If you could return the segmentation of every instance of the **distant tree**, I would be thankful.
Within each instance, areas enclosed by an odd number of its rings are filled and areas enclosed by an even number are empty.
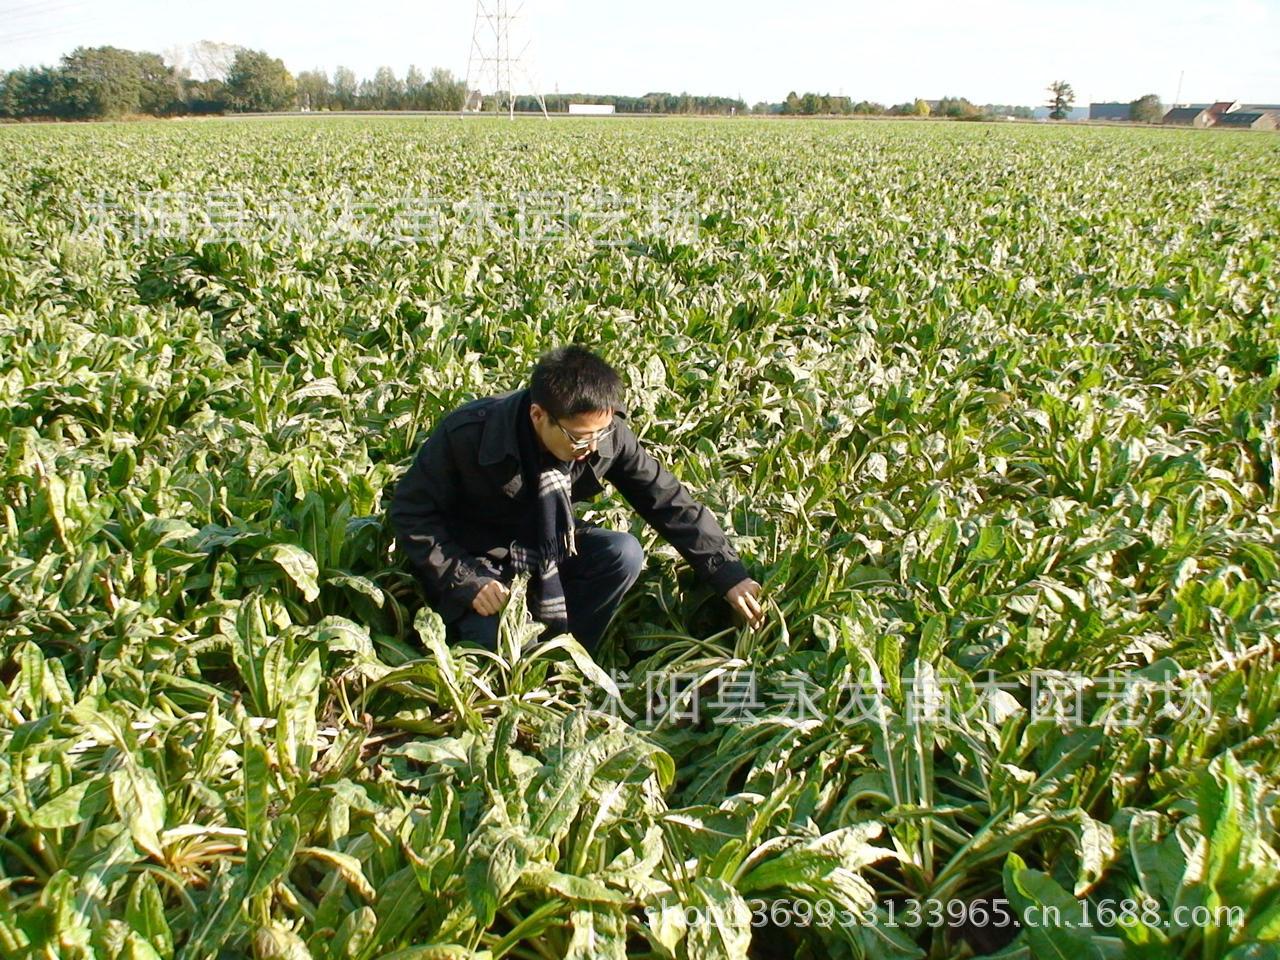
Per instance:
[[[182,79],[174,68],[166,63],[159,54],[142,52],[135,55],[140,84],[139,99],[140,112],[160,116],[185,112],[185,96]]]
[[[1065,81],[1054,81],[1047,88],[1051,98],[1047,106],[1051,109],[1050,118],[1054,120],[1064,120],[1069,116],[1070,110],[1075,98],[1074,92],[1070,84]]]
[[[296,94],[296,82],[280,59],[271,57],[264,51],[240,50],[236,55],[227,78],[227,86],[232,109],[239,111],[267,112],[288,109],[294,105]]]
[[[443,111],[460,111],[466,103],[466,82],[455,78],[451,71],[441,68],[434,68],[424,89],[423,98],[423,109]]]
[[[370,86],[371,100],[375,109],[390,110],[399,109],[403,90],[403,86],[392,68],[388,66],[380,66],[376,71]]]
[[[408,69],[404,80],[403,105],[404,109],[424,109],[422,105],[427,79],[417,66],[411,64]]]
[[[332,88],[326,72],[318,68],[314,70],[300,72],[296,79],[297,101],[300,109],[314,111],[328,107],[332,94]]]
[[[51,117],[66,115],[66,109],[62,99],[64,85],[61,72],[55,68],[40,67],[36,68],[20,68],[0,76],[0,116],[11,118],[30,117]]]
[[[996,117],[1012,117],[1018,119],[1031,119],[1035,116],[1031,107],[1006,104],[985,104],[979,108],[984,115]]]
[[[354,73],[350,68],[339,65],[335,71],[332,86],[333,90],[332,94],[335,105],[344,110],[354,109],[358,90],[358,82]]]
[[[139,113],[142,84],[137,57],[133,52],[109,46],[94,48],[81,47],[63,57],[60,73],[62,82],[58,97],[64,114],[72,117],[99,118]]]
[[[1164,114],[1164,108],[1157,94],[1147,94],[1131,102],[1131,108],[1130,119],[1135,122],[1152,123],[1160,123]]]
[[[977,119],[983,115],[981,109],[964,97],[951,97],[947,96],[938,101],[937,109],[933,112],[941,116],[956,119]]]
[[[916,116],[923,117],[929,116],[931,112],[931,108],[929,104],[926,100],[917,98],[914,102],[914,111]]]
[[[468,93],[466,81],[461,78],[454,77],[450,70],[439,68],[433,68],[430,83],[440,92],[444,105],[443,109],[450,111],[459,111],[464,107]]]
[[[208,80],[185,80],[183,97],[186,111],[193,114],[202,114],[221,113],[229,109],[230,103],[229,96],[225,82],[217,79]]]
[[[319,67],[292,77],[281,62],[260,51],[203,43],[191,48],[175,48],[168,53],[169,62],[157,55],[110,48],[80,49],[64,58],[64,67],[0,71],[0,117],[96,117],[138,112],[165,114],[287,109],[295,105],[308,109],[341,108],[427,109],[448,112],[461,110],[467,98],[466,84],[446,69],[434,68],[428,78],[412,64],[401,82],[390,67],[380,67],[373,77],[361,81],[346,67],[338,66],[331,81]],[[742,99],[684,93],[652,92],[641,97],[589,94],[567,94],[545,97],[548,110],[566,111],[570,102],[611,103],[620,114],[669,113],[724,115],[749,112]],[[806,93],[803,101],[812,113],[850,113],[856,107],[848,97]],[[211,54],[235,49],[225,81],[204,75],[217,72],[213,63],[196,64],[192,51],[201,52]],[[801,99],[792,91],[787,103],[757,103],[754,113],[801,112]],[[517,111],[536,111],[542,108],[536,96],[517,96]],[[484,98],[487,110],[505,109],[505,94]],[[882,112],[880,104],[861,102],[856,108],[866,112]]]

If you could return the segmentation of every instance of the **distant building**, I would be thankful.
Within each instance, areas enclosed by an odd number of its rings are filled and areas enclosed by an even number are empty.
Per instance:
[[[615,104],[579,103],[571,103],[568,107],[569,114],[574,115],[611,115],[615,113]]]
[[[1066,118],[1069,121],[1088,120],[1090,115],[1090,108],[1083,106],[1076,106],[1071,108]],[[1053,109],[1048,106],[1039,106],[1033,109],[1033,117],[1036,119],[1048,119]]]
[[[1222,114],[1215,125],[1226,128],[1262,130],[1275,130],[1280,129],[1277,112],[1269,111],[1254,111],[1239,110]]]
[[[1189,106],[1172,108],[1165,114],[1162,121],[1164,124],[1206,128],[1212,126],[1215,120],[1214,116],[1210,111],[1214,104],[1199,104]]]
[[[1132,107],[1131,103],[1115,102],[1092,102],[1089,106],[1089,120],[1128,121],[1132,119]]]
[[[1242,104],[1235,100],[1176,107],[1168,111],[1163,118],[1163,123],[1171,125],[1191,126],[1196,128],[1219,127],[1238,129],[1273,130],[1280,129],[1280,105],[1268,104]]]

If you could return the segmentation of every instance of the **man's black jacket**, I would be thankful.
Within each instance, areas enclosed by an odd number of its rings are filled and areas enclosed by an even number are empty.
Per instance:
[[[431,605],[449,623],[469,610],[483,580],[491,578],[507,556],[509,545],[527,529],[533,507],[526,493],[518,452],[516,422],[528,389],[468,402],[445,417],[436,427],[397,486],[389,509],[398,549],[407,555]],[[747,577],[747,572],[711,512],[692,498],[680,482],[641,447],[622,411],[615,411],[612,434],[600,440],[593,455],[572,464],[572,501],[587,501],[601,492],[607,479],[651,526],[681,554],[689,564],[721,594]]]

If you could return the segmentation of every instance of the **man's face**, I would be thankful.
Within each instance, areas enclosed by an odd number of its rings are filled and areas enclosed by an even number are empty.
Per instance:
[[[597,450],[595,435],[609,427],[613,418],[613,411],[596,411],[556,420],[546,410],[536,403],[531,403],[530,414],[536,434],[544,448],[561,461],[583,460]],[[575,448],[571,438],[592,440],[585,446]]]

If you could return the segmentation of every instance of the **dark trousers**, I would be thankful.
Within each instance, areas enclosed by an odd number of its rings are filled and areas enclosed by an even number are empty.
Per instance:
[[[566,602],[569,631],[587,650],[593,650],[598,644],[623,597],[640,575],[644,562],[643,550],[638,540],[631,534],[580,524],[574,529],[577,553],[561,563],[559,569]],[[500,615],[483,616],[470,609],[459,619],[447,625],[447,642],[473,644],[496,652]]]

